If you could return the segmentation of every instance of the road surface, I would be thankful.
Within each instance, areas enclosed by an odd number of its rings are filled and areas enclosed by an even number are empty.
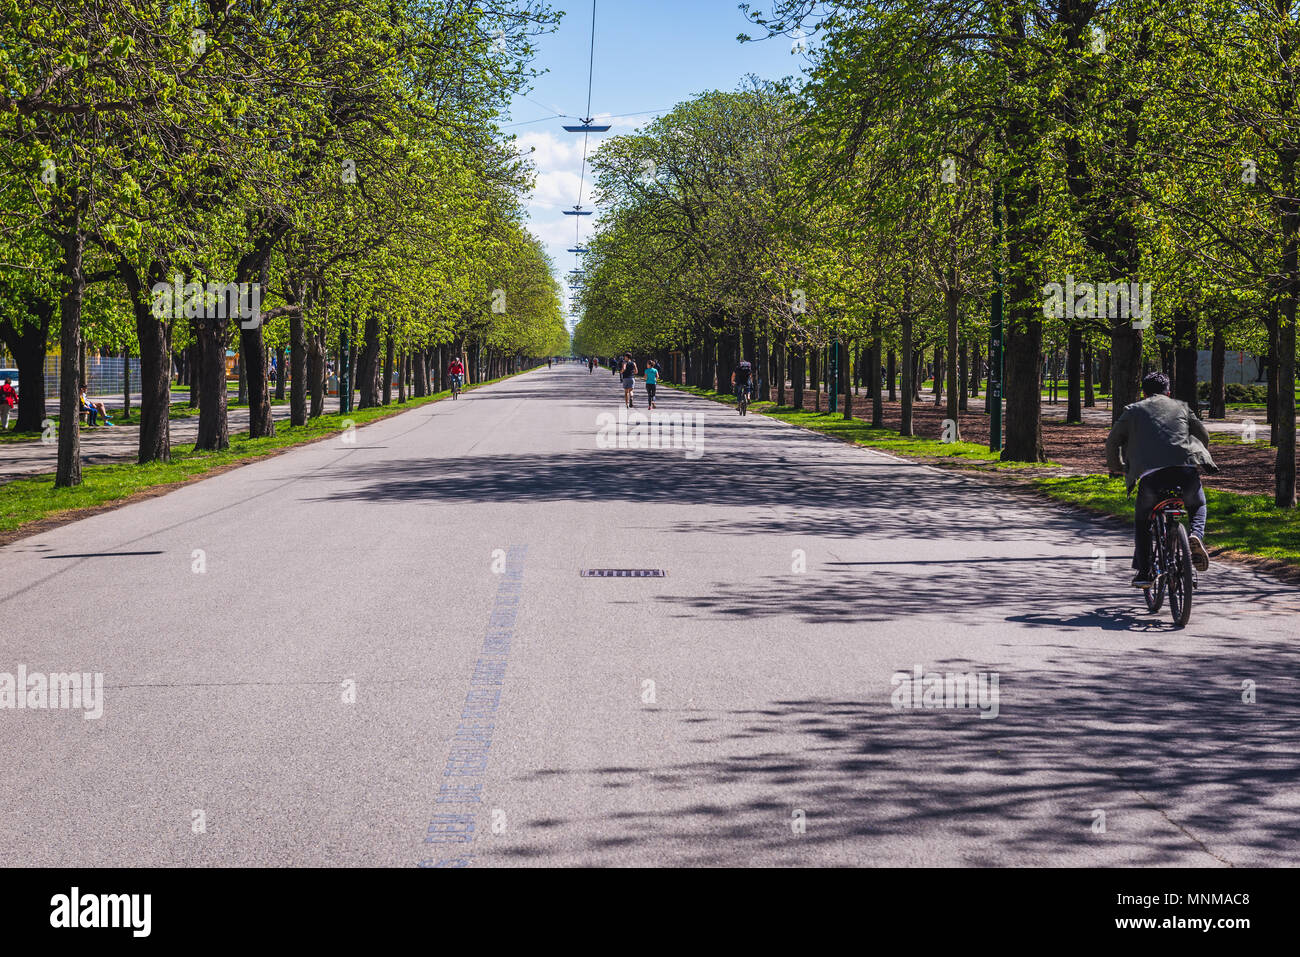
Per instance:
[[[1261,574],[1217,564],[1205,577],[1187,630],[1145,612],[1128,584],[1126,530],[982,484],[979,478],[909,464],[683,394],[664,393],[660,410],[702,416],[703,450],[599,448],[600,413],[617,413],[622,393],[609,373],[559,365],[381,421],[343,440],[319,443],[0,548],[1,673],[103,672],[103,717],[89,721],[77,710],[0,710],[0,846],[21,865],[1222,865],[1295,865],[1300,851],[1297,590]],[[895,707],[913,671],[984,675],[981,707]],[[664,578],[581,578],[598,568],[665,570]]]

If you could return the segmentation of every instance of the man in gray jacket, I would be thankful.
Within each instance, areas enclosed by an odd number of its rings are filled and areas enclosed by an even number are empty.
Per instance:
[[[1134,587],[1147,588],[1152,584],[1149,563],[1151,547],[1149,522],[1151,512],[1167,489],[1180,488],[1190,516],[1190,541],[1194,566],[1201,571],[1208,569],[1209,557],[1204,544],[1207,505],[1199,474],[1199,466],[1218,471],[1208,451],[1209,435],[1203,423],[1193,415],[1186,403],[1171,398],[1169,377],[1157,372],[1145,376],[1142,382],[1144,399],[1126,407],[1109,434],[1106,445],[1107,463],[1112,477],[1124,474],[1128,491],[1138,487],[1135,511]]]

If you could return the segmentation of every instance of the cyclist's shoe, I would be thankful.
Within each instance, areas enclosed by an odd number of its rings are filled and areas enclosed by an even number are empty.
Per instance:
[[[1137,573],[1134,577],[1131,583],[1132,587],[1144,589],[1148,589],[1154,585],[1150,575],[1146,573]]]
[[[1197,571],[1207,571],[1209,566],[1209,555],[1201,538],[1197,536],[1190,536],[1190,541],[1192,560],[1192,564]]]

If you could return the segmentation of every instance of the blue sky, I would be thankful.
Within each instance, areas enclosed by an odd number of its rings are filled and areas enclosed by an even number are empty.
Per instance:
[[[790,38],[739,44],[736,35],[759,32],[746,24],[735,0],[597,0],[592,115],[612,124],[610,133],[589,137],[589,154],[607,137],[633,131],[662,112],[708,89],[734,90],[748,73],[767,80],[798,75],[805,57],[792,54]],[[586,109],[592,21],[591,0],[567,0],[555,6],[566,13],[557,32],[541,37],[536,67],[546,71],[526,97],[516,97],[506,123],[524,152],[530,151],[537,170],[537,182],[529,206],[529,227],[546,245],[561,281],[575,265],[575,256],[565,251],[575,243],[575,220],[580,220],[583,238],[589,235],[597,218],[564,216],[561,211],[577,203],[584,136],[563,131],[561,125],[575,120],[544,119],[551,111],[580,117]],[[582,189],[584,208],[592,208],[589,174]]]

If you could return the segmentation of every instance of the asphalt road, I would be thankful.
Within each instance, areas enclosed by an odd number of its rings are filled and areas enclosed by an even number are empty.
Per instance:
[[[610,373],[560,365],[381,421],[343,440],[319,443],[0,548],[1,672],[103,672],[103,717],[87,721],[75,710],[0,710],[0,845],[13,865],[747,865],[1295,865],[1300,851],[1300,655],[1297,590],[1257,573],[1217,564],[1203,579],[1190,627],[1174,632],[1166,615],[1148,615],[1128,585],[1126,530],[981,484],[979,479],[912,465],[682,394],[664,394],[661,411],[702,414],[702,450],[598,448],[599,413],[618,411],[621,395]],[[997,708],[896,708],[893,675],[914,670],[998,676]],[[590,568],[663,568],[665,578],[582,578]]]

